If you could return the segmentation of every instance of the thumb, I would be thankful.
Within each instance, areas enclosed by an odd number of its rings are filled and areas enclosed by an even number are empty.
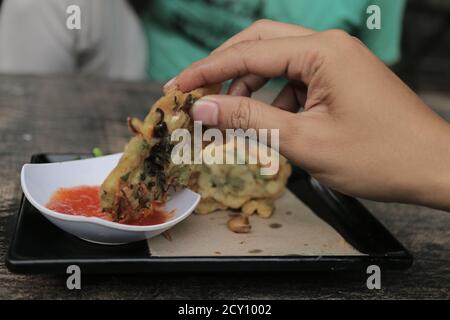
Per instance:
[[[280,138],[282,134],[282,129],[287,130],[290,126],[288,125],[296,115],[264,103],[247,97],[223,95],[209,95],[195,102],[191,110],[192,116],[195,121],[201,121],[204,125],[216,127],[222,129],[247,129],[251,128],[256,129],[280,129]]]

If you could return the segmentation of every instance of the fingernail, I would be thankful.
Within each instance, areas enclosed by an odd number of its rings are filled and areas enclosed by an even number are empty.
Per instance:
[[[212,100],[204,99],[200,99],[193,104],[192,111],[192,116],[195,121],[201,121],[205,125],[214,126],[218,124],[219,107],[217,102]]]
[[[175,77],[171,79],[165,84],[164,84],[163,88],[166,89],[168,89],[174,82],[176,78],[177,77]]]

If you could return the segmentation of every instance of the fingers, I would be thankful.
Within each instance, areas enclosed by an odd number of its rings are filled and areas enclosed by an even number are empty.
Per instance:
[[[221,82],[250,74],[253,74],[260,77],[269,78],[284,76],[291,80],[300,80],[307,84],[315,72],[317,72],[322,61],[321,50],[323,44],[315,34],[301,37],[285,38],[265,40],[241,42],[207,57],[193,64],[186,69],[173,81],[172,85],[178,86],[182,91],[186,92],[205,85]]]
[[[251,74],[234,79],[232,82],[228,90],[228,94],[235,96],[245,96],[249,97],[254,92],[260,89],[268,80],[265,78]]]
[[[291,85],[292,84],[288,83],[283,88],[275,99],[272,104],[275,107],[291,112],[297,112],[299,108],[299,106],[296,99],[294,90]]]
[[[290,125],[296,115],[271,106],[256,100],[246,97],[223,95],[212,95],[201,99],[196,102],[192,108],[192,116],[195,121],[201,121],[204,125],[217,127],[222,130],[227,129],[247,129],[251,128],[256,129],[279,129],[280,137],[280,143],[290,135],[290,129],[295,127],[298,123]]]
[[[223,87],[222,83],[215,83],[217,84],[212,84],[212,85],[203,89],[207,89],[204,91],[204,95],[213,94],[217,94],[221,93]],[[174,83],[176,78],[174,77],[166,83],[163,87],[163,93],[166,94],[172,89],[173,89],[173,83]]]
[[[301,117],[301,114],[292,113],[271,106],[256,100],[246,97],[223,95],[214,95],[205,97],[197,101],[192,108],[192,116],[194,120],[201,121],[204,125],[216,127],[222,130],[229,129],[241,129],[246,130],[251,128],[256,130],[263,129],[268,129],[272,138],[274,133],[272,130],[277,130],[279,140],[273,141],[271,138],[269,145],[273,147],[272,143],[276,143],[281,153],[289,158],[295,159],[299,163],[303,162],[302,151],[306,144],[301,134],[304,121],[307,126],[308,119]],[[291,147],[295,144],[295,148]]]
[[[211,54],[217,53],[217,52],[230,47],[233,45],[243,41],[258,40],[265,40],[284,37],[293,37],[309,35],[314,33],[313,30],[296,25],[263,19],[255,22],[249,27],[235,35],[229,39],[220,46],[214,50]]]
[[[304,36],[313,34],[316,32],[311,29],[305,28],[301,26],[274,21],[265,19],[261,19],[252,24],[251,26],[240,32],[229,39],[220,46],[211,52],[211,55],[231,47],[239,42],[248,41],[267,40],[279,38]],[[229,93],[233,95],[243,95],[248,96],[252,93],[240,86],[245,85],[249,82],[245,81],[242,84],[240,80],[236,82],[237,89],[230,90]],[[265,83],[264,77],[259,77],[253,74],[251,82],[257,84],[264,82],[258,87],[262,87]],[[171,79],[164,87],[164,93],[175,84],[175,79]]]
[[[303,36],[313,34],[313,30],[305,28],[301,26],[263,19],[257,21],[247,28],[229,39],[220,46],[210,53],[213,54],[230,47],[235,44],[243,41],[258,40],[264,40],[285,37]],[[252,93],[260,89],[268,80],[262,77],[259,77],[255,75],[248,75],[234,80],[228,92],[228,93],[232,95],[251,96]]]
[[[298,112],[300,108],[304,106],[306,101],[306,95],[307,87],[303,83],[293,82],[288,82],[278,95],[273,102],[272,105],[279,108],[290,112],[294,112],[294,113]]]

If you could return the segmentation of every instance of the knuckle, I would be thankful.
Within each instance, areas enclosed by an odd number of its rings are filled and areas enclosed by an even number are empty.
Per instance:
[[[194,73],[197,72],[200,66],[200,61],[195,61],[197,62],[194,62],[189,65],[182,71],[178,77],[183,76],[187,74],[191,77],[193,72]]]
[[[230,47],[230,53],[235,56],[235,60],[236,62],[235,67],[238,72],[237,76],[242,76],[248,73],[249,71],[248,61],[251,60],[253,54],[252,50],[254,43],[253,41],[242,41]]]
[[[231,48],[235,50],[237,54],[241,55],[248,50],[251,46],[253,42],[252,41],[246,40],[247,41],[242,41],[233,45]]]
[[[249,99],[245,98],[241,98],[237,106],[238,107],[233,110],[232,109],[229,119],[229,126],[232,128],[239,128],[246,129],[250,128],[252,123],[251,122],[252,115],[251,114],[251,107]]]
[[[254,22],[251,26],[252,28],[256,29],[263,28],[267,26],[270,26],[273,22],[272,20],[266,19],[262,18],[264,19],[259,19]]]
[[[205,84],[209,83],[208,78],[208,70],[209,69],[205,68],[205,63],[207,58],[204,59],[200,60],[199,60],[192,63],[180,73],[180,74],[177,78],[180,83],[181,81],[180,79],[186,80],[184,79],[192,79],[194,78],[199,81],[203,84]]]
[[[322,36],[324,37],[324,42],[328,48],[328,56],[339,60],[342,56],[348,56],[352,54],[357,50],[361,48],[362,44],[358,39],[350,35],[346,32],[338,29],[333,29],[322,32]]]
[[[188,66],[188,69],[193,70],[197,69],[202,65],[203,61],[204,60],[200,60],[196,61],[192,63]]]
[[[351,38],[351,36],[346,32],[342,30],[338,29],[331,29],[323,32],[323,35],[335,42],[342,42],[340,41],[346,42],[350,40]]]

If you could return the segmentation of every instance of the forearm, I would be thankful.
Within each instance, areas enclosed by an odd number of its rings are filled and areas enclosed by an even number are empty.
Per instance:
[[[450,125],[443,120],[440,124],[432,133],[429,148],[422,150],[417,150],[425,159],[423,162],[423,167],[415,183],[417,190],[417,197],[414,203],[439,209],[450,211]]]
[[[420,143],[412,146],[416,148],[417,157],[420,161],[414,161],[414,159],[405,159],[405,162],[411,162],[415,163],[411,170],[409,181],[412,198],[407,201],[413,203],[443,210],[450,211],[450,125],[444,120],[440,118],[431,125],[430,125],[426,131],[422,133],[422,138],[427,140],[426,143]]]

